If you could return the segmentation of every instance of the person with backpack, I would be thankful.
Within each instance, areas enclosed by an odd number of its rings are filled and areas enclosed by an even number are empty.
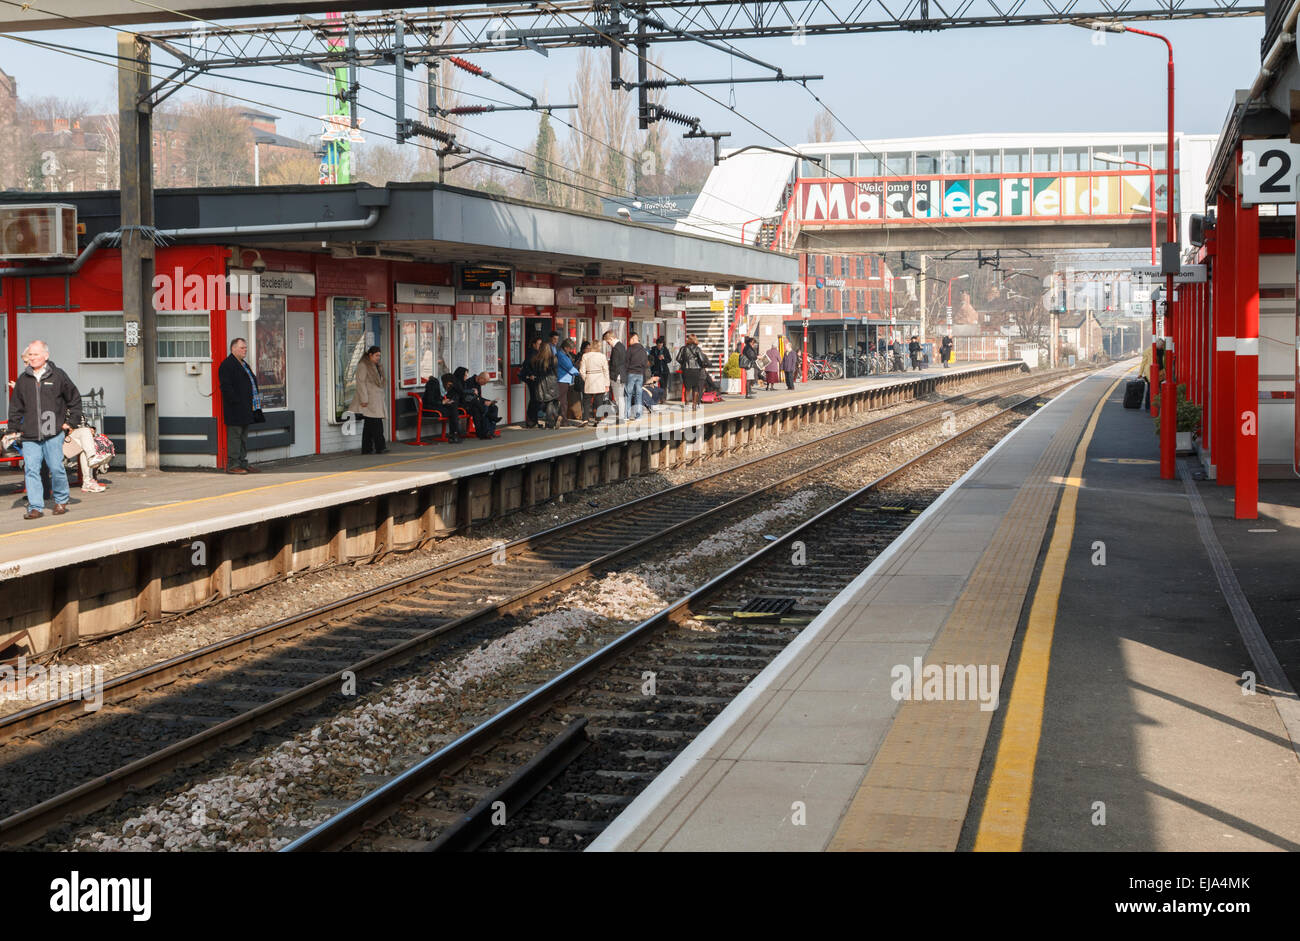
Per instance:
[[[561,412],[560,401],[563,388],[557,380],[557,363],[554,348],[548,344],[542,343],[538,347],[531,360],[531,367],[536,375],[538,407],[537,418],[539,423],[544,422],[547,429],[554,429],[561,421]]]
[[[677,364],[682,371],[684,391],[690,403],[692,411],[697,411],[701,402],[703,387],[703,378],[707,375],[708,360],[698,344],[697,335],[689,334],[677,357]]]

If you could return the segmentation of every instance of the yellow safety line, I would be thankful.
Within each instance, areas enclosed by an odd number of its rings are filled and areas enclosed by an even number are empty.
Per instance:
[[[1125,376],[1117,378],[1096,406],[1076,450],[1062,496],[1054,528],[1029,615],[1027,627],[996,758],[974,846],[975,852],[1021,851],[1028,819],[1038,745],[1040,740],[1051,649],[1068,554],[1073,541],[1078,492],[1082,484],[1086,455],[1105,403]]]
[[[44,535],[54,529],[129,517],[145,513],[154,513],[185,506],[191,506],[215,500],[221,500],[289,486],[297,486],[344,476],[367,473],[429,460],[437,455],[429,454],[367,467],[290,480],[212,495],[110,514],[68,520],[34,529],[26,529],[0,534],[0,540],[18,536]],[[476,455],[520,444],[519,440],[480,447],[467,453]],[[574,437],[586,429],[573,429],[548,436],[548,440]]]

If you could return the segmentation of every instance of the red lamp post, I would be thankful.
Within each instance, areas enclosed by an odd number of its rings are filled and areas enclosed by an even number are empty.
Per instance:
[[[1172,45],[1168,38],[1160,34],[1117,23],[1099,23],[1102,28],[1117,33],[1130,32],[1159,40],[1166,45],[1168,53],[1167,72],[1167,141],[1166,154],[1167,188],[1166,243],[1177,245],[1177,223],[1174,211],[1174,63]],[[1167,361],[1163,387],[1161,391],[1163,406],[1160,413],[1160,466],[1162,479],[1173,479],[1175,474],[1176,389],[1173,373]],[[1166,309],[1165,333],[1169,335],[1173,310],[1174,278],[1172,273],[1166,273],[1165,299]],[[1153,334],[1152,362],[1153,376],[1155,369],[1155,338]],[[1154,221],[1154,188],[1152,195],[1153,225]],[[1166,350],[1166,358],[1170,356],[1171,351]],[[1152,390],[1154,398],[1155,387],[1153,383]]]

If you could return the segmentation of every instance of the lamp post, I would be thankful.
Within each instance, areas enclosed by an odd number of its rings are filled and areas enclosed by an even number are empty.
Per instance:
[[[970,278],[969,272],[948,279],[946,317],[948,326],[950,331],[953,324],[952,313],[952,285],[954,281]]]
[[[1162,259],[1162,267],[1165,272],[1165,296],[1166,300],[1165,331],[1168,335],[1173,314],[1174,275],[1177,259],[1177,234],[1174,207],[1174,63],[1172,42],[1164,35],[1113,22],[1098,22],[1099,28],[1118,33],[1129,32],[1159,40],[1165,44],[1168,52],[1167,71],[1167,138],[1166,153],[1167,189],[1166,245],[1162,251],[1166,256],[1173,255],[1172,259]],[[1160,466],[1162,479],[1173,479],[1175,474],[1176,389],[1172,369],[1166,364],[1160,420]],[[1156,374],[1155,359],[1155,339],[1153,330],[1152,369],[1154,378]],[[1152,207],[1154,211],[1154,189],[1152,195]],[[1153,402],[1155,386],[1153,381]]]

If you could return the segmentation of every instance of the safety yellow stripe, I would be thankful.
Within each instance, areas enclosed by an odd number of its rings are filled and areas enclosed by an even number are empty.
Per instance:
[[[1038,746],[1040,741],[1051,650],[1068,553],[1073,540],[1079,489],[1082,485],[1087,451],[1106,401],[1125,377],[1121,375],[1103,395],[1094,410],[1076,449],[1068,477],[1062,482],[1065,487],[1030,613],[996,758],[974,846],[974,851],[1021,851],[1028,818]]]

